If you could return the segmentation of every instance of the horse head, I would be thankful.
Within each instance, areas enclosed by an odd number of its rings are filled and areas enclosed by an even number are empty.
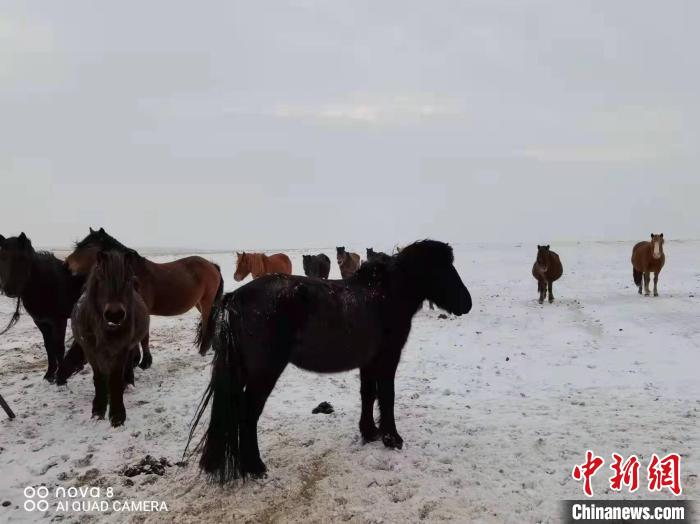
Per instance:
[[[248,255],[244,252],[236,252],[237,258],[236,269],[234,275],[234,280],[238,282],[243,280],[250,272],[250,266],[248,262]]]
[[[446,243],[430,240],[423,240],[412,244],[404,248],[396,257],[397,268],[406,276],[407,285],[416,286],[416,295],[420,302],[426,299],[434,303],[439,307],[455,315],[467,314],[471,310],[472,304],[471,296],[454,266],[454,257],[452,248]]]
[[[549,264],[550,245],[537,245],[538,252],[537,253],[536,263],[541,273],[545,273],[547,272]]]
[[[664,238],[663,233],[657,234],[651,233],[651,237],[652,253],[653,258],[659,260],[664,254],[663,250]]]
[[[139,257],[138,253],[134,250],[125,246],[109,234],[101,227],[98,231],[89,227],[89,234],[75,245],[74,251],[66,257],[65,264],[74,275],[85,275],[89,274],[96,261],[97,256],[100,251],[109,251],[113,250],[119,252],[132,255],[134,260]]]
[[[87,290],[89,303],[94,309],[93,313],[100,321],[102,328],[108,332],[118,331],[126,324],[134,306],[135,295],[138,290],[138,281],[134,273],[129,253],[125,255],[115,251],[97,251],[96,260],[87,284]]]
[[[2,286],[2,290],[6,296],[13,298],[20,297],[30,277],[31,271],[32,259],[35,253],[30,239],[23,232],[17,237],[3,238],[0,242],[0,282]]]

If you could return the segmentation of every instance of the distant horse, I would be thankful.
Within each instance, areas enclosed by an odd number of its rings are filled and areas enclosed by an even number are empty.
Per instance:
[[[665,256],[663,248],[664,242],[663,232],[659,235],[651,233],[651,241],[643,241],[636,244],[633,249],[631,260],[633,267],[633,278],[635,283],[638,287],[638,293],[642,295],[642,277],[644,281],[644,295],[650,296],[649,284],[650,280],[650,273],[654,272],[654,288],[653,292],[654,296],[658,296],[658,291],[657,286],[659,274],[665,263]]]
[[[346,279],[353,275],[359,268],[361,264],[360,256],[356,253],[346,251],[344,247],[336,247],[337,255],[337,261],[342,278]]]
[[[287,255],[282,253],[273,254],[268,256],[261,253],[241,253],[237,252],[237,263],[234,275],[234,280],[238,282],[246,278],[247,274],[251,274],[253,279],[269,274],[273,273],[292,274],[292,266],[291,261]]]
[[[143,299],[137,290],[139,283],[129,259],[136,255],[114,251],[107,252],[99,251],[87,282],[85,291],[76,304],[71,319],[71,328],[93,370],[93,379],[95,391],[92,412],[93,416],[103,420],[109,400],[109,418],[112,426],[121,426],[126,418],[123,396],[128,371],[132,369],[132,358],[141,340],[147,335],[149,328],[149,311]]]
[[[196,343],[201,354],[205,354],[211,344],[212,335],[210,318],[213,304],[220,298],[223,292],[223,281],[219,266],[199,256],[192,256],[165,263],[155,263],[141,256],[134,250],[125,246],[105,232],[102,227],[97,231],[90,228],[90,234],[77,244],[75,249],[66,259],[66,264],[74,274],[87,275],[92,268],[100,251],[117,251],[123,254],[130,254],[135,274],[140,283],[139,292],[151,315],[172,316],[183,314],[195,306],[200,312],[202,329]],[[59,371],[58,382],[62,383],[82,366],[83,356],[70,349],[64,364]],[[149,347],[149,333],[142,341],[143,356],[139,365],[143,369],[149,368],[153,362]]]
[[[48,369],[43,378],[52,383],[55,379],[56,372],[64,357],[67,321],[74,305],[80,295],[85,278],[73,276],[60,260],[49,252],[35,251],[29,238],[22,232],[19,236],[10,238],[0,237],[0,280],[2,291],[6,296],[17,299],[15,311],[9,324],[0,334],[7,332],[20,319],[20,308],[22,304],[42,334],[48,360]]]
[[[223,297],[216,310],[216,334],[213,341],[215,351],[211,381],[200,404],[191,429],[190,440],[210,401],[212,405],[209,427],[197,449],[203,451],[199,466],[212,478],[222,483],[240,476],[264,474],[266,468],[260,457],[257,434],[257,423],[267,399],[289,361],[302,369],[323,373],[335,373],[360,368],[361,415],[358,429],[366,442],[381,439],[386,447],[401,449],[403,441],[396,428],[394,416],[394,377],[414,316],[424,299],[430,298],[443,308],[457,315],[468,314],[472,305],[470,295],[453,265],[453,252],[448,244],[427,240],[409,245],[399,254],[363,264],[359,271],[349,279],[324,281],[297,276],[271,275],[256,280]],[[377,398],[381,413],[379,428],[374,424],[373,409]]]
[[[545,296],[548,292],[548,299],[551,304],[554,301],[553,290],[553,282],[557,280],[562,276],[563,268],[558,254],[550,250],[550,245],[538,246],[537,257],[532,269],[532,274],[538,283],[539,301],[540,305],[544,302]]]
[[[385,253],[376,251],[372,248],[366,248],[366,256],[367,261],[373,261],[375,258],[386,255]]]
[[[303,255],[303,267],[306,276],[324,279],[328,279],[331,263],[329,257],[322,253],[315,255]]]

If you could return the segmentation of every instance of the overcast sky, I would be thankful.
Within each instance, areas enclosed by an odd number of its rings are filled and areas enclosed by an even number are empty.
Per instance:
[[[9,236],[23,230],[39,245],[63,246],[85,235],[89,226],[103,226],[127,245],[220,248],[241,247],[386,246],[428,236],[453,242],[488,241],[538,242],[584,239],[637,239],[662,230],[669,238],[700,238],[700,182],[698,146],[700,142],[700,1],[614,1],[314,1],[16,1],[0,1],[0,233]]]

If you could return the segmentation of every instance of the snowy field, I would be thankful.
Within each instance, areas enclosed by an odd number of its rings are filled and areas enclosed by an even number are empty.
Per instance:
[[[399,451],[385,449],[380,442],[362,445],[357,427],[360,411],[358,372],[323,377],[288,366],[268,402],[259,425],[262,458],[270,469],[267,478],[220,488],[206,483],[193,460],[179,465],[194,411],[209,378],[209,359],[199,357],[192,343],[197,314],[152,319],[151,338],[154,366],[148,371],[136,370],[136,387],[126,392],[126,426],[113,430],[106,421],[91,421],[92,375],[86,369],[63,389],[42,382],[46,359],[39,332],[26,314],[15,328],[0,339],[0,391],[19,416],[13,422],[0,415],[0,522],[53,521],[258,522],[556,522],[561,499],[582,498],[581,485],[571,479],[571,470],[589,448],[606,459],[606,466],[592,481],[597,496],[624,498],[608,490],[610,452],[639,456],[644,470],[651,454],[681,453],[683,497],[698,499],[700,380],[700,242],[666,242],[667,263],[659,282],[660,298],[637,296],[629,260],[633,242],[551,245],[562,257],[565,275],[555,286],[556,303],[538,305],[536,283],[530,274],[536,246],[456,245],[456,265],[474,300],[473,311],[465,317],[440,319],[438,310],[418,312],[397,375],[396,420],[406,445]],[[170,512],[90,514],[56,511],[53,506],[48,512],[24,512],[26,485],[113,487],[115,499],[165,501]],[[149,455],[170,461],[162,475],[153,473],[127,477],[122,470]],[[233,254],[205,255],[222,265],[228,291],[233,288]],[[332,415],[310,414],[320,401],[330,401],[336,410]],[[10,318],[12,302],[0,297],[2,325]],[[290,253],[296,273],[302,273],[301,252]],[[644,486],[631,497],[653,499]],[[334,248],[323,250],[334,260]],[[331,277],[339,277],[335,262]],[[666,491],[653,497],[670,498]]]

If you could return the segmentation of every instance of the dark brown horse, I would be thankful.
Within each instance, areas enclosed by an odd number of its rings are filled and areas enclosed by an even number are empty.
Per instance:
[[[644,293],[647,297],[650,295],[649,285],[650,281],[650,273],[654,272],[654,296],[658,296],[658,291],[657,286],[659,274],[665,263],[665,256],[663,248],[664,240],[663,233],[659,234],[651,233],[651,241],[643,241],[636,244],[633,249],[631,260],[633,267],[633,278],[635,283],[638,287],[638,293],[642,295],[642,283],[644,283]]]
[[[237,261],[236,270],[234,274],[234,280],[238,282],[244,279],[250,273],[253,279],[269,274],[273,273],[292,274],[292,264],[287,254],[279,253],[267,256],[261,253],[237,253]]]
[[[155,263],[141,256],[134,250],[125,246],[105,232],[101,227],[97,232],[90,228],[90,234],[77,244],[75,249],[66,259],[66,264],[73,273],[86,275],[90,272],[100,251],[114,251],[131,255],[134,272],[139,281],[139,292],[148,309],[150,315],[173,316],[185,313],[195,306],[200,311],[202,329],[196,343],[201,354],[205,354],[211,344],[212,333],[210,318],[213,305],[223,294],[223,279],[220,272],[219,266],[199,256],[192,256],[165,263]],[[71,347],[58,374],[58,383],[64,383],[67,378],[81,367],[83,360]],[[149,337],[148,332],[142,342],[143,356],[139,365],[143,369],[149,368],[153,360],[148,345]]]
[[[361,259],[359,254],[352,252],[347,252],[344,247],[336,247],[337,255],[337,261],[342,278],[346,279],[353,275],[359,268],[361,264]]]
[[[95,391],[92,412],[93,417],[103,419],[109,402],[109,417],[112,426],[121,426],[126,418],[123,396],[127,374],[132,371],[132,356],[140,341],[147,335],[149,328],[149,312],[138,290],[138,280],[134,274],[130,258],[134,256],[113,251],[107,252],[99,251],[87,282],[85,291],[76,304],[71,317],[71,327],[76,341],[82,349],[93,370],[93,379]]]
[[[547,293],[550,304],[554,301],[553,290],[553,282],[557,280],[562,276],[563,270],[562,264],[557,253],[551,251],[549,245],[542,246],[538,245],[537,257],[532,269],[532,275],[538,281],[539,303],[542,304]]]

